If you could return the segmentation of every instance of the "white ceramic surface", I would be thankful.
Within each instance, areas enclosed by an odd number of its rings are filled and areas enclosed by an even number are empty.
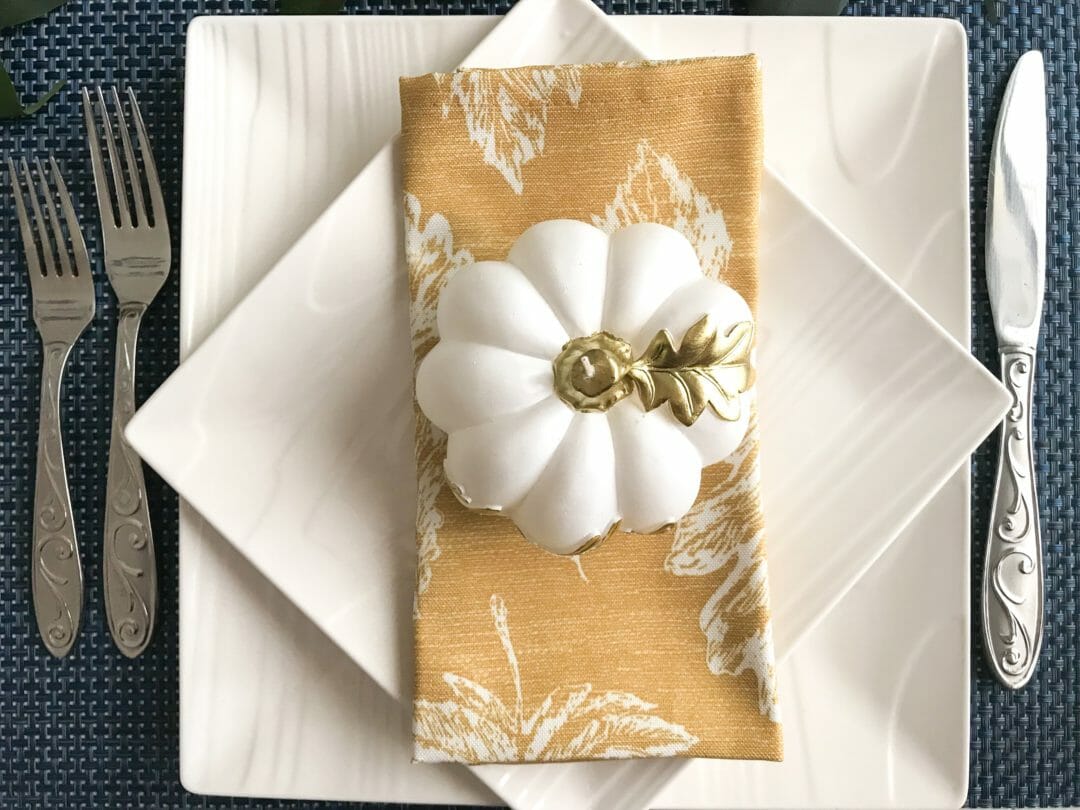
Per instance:
[[[184,285],[184,351],[196,344],[396,126],[396,74],[451,67],[495,21],[476,19],[335,21],[332,34],[312,21],[216,21],[193,32],[188,77],[194,103],[187,111],[203,124],[188,128]],[[788,761],[780,766],[695,762],[659,799],[664,806],[838,804],[927,806],[958,802],[966,783],[967,665],[967,476],[960,474],[943,490],[885,559],[782,669],[782,690],[800,709],[787,716]],[[406,716],[361,674],[185,506],[182,516],[182,752],[184,784],[204,792],[432,801],[490,801],[490,795],[460,768],[409,768]],[[895,104],[878,103],[886,114],[911,116],[910,156],[904,167],[866,180],[862,201],[862,244],[888,266],[909,268],[921,244],[890,245],[891,224],[866,216],[867,205],[883,190],[906,199],[913,218],[954,212],[935,236],[941,261],[901,279],[923,278],[922,301],[963,338],[967,328],[966,206],[966,161],[950,172],[925,170],[919,145],[966,155],[964,51],[951,24],[920,21],[757,21],[618,19],[656,55],[739,51],[749,36],[764,58],[767,80],[779,70],[793,74],[781,87],[792,111],[807,97],[833,96],[823,79],[838,56],[860,63],[859,82],[868,74],[898,85]],[[919,105],[903,94],[906,74],[882,55],[882,44],[902,41],[904,55],[930,63]],[[829,160],[788,173],[827,210],[840,183],[819,183]],[[336,83],[335,92],[349,104],[334,108],[326,94],[308,93],[305,106],[287,103],[306,89],[325,87],[342,65],[363,73],[368,81]],[[831,136],[815,118],[802,121],[800,147],[826,148]],[[793,128],[774,92],[767,101],[769,133]],[[275,172],[254,172],[239,156],[246,148]],[[248,140],[255,122],[282,137]],[[773,134],[768,135],[770,161],[781,164]],[[305,59],[308,67],[299,75],[282,67]],[[349,126],[363,112],[365,129]]]

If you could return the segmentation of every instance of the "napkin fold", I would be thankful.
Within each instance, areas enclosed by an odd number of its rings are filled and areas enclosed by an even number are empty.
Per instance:
[[[458,502],[443,479],[446,438],[417,409],[418,565],[415,611],[414,757],[425,762],[499,763],[677,756],[780,760],[782,744],[769,613],[763,521],[759,496],[757,419],[734,455],[704,471],[698,502],[674,529],[650,536],[618,534],[580,557],[558,558],[524,541],[510,522],[469,511]],[[745,56],[654,63],[554,66],[432,74],[401,80],[403,186],[413,349],[417,365],[437,342],[436,309],[439,293],[454,271],[477,260],[502,260],[517,237],[535,222],[558,218],[578,219],[611,231],[635,222],[660,222],[683,233],[695,247],[705,273],[736,288],[756,314],[758,213],[762,157],[761,83],[757,57]]]

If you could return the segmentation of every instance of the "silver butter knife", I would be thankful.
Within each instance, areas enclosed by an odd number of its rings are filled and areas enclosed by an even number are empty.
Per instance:
[[[1014,400],[1002,426],[1000,453],[982,583],[982,615],[984,646],[996,676],[1005,686],[1018,690],[1031,679],[1042,644],[1044,603],[1044,570],[1035,477],[1031,411],[1036,354],[1045,284],[1047,161],[1047,127],[1044,64],[1041,52],[1031,51],[1020,58],[1008,83],[995,135],[989,179],[986,255],[986,277],[1001,360],[1001,375]]]

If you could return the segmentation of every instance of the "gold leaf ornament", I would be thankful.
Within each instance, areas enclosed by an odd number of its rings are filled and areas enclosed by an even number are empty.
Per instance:
[[[688,427],[693,425],[708,406],[723,420],[737,421],[741,414],[740,396],[753,386],[755,376],[751,361],[755,325],[749,321],[737,322],[724,331],[720,329],[711,315],[705,315],[687,330],[677,350],[670,332],[664,329],[657,333],[640,359],[631,363],[630,345],[606,331],[575,339],[567,343],[553,364],[556,391],[564,402],[582,412],[605,412],[636,389],[647,412],[668,403],[679,422]]]
[[[737,322],[726,330],[719,329],[713,318],[707,314],[687,330],[678,349],[674,347],[672,336],[666,328],[658,332],[643,355],[628,371],[647,412],[668,402],[675,417],[685,426],[692,426],[708,406],[723,420],[738,421],[741,413],[740,396],[753,386],[755,376],[751,358],[755,330],[752,321]]]

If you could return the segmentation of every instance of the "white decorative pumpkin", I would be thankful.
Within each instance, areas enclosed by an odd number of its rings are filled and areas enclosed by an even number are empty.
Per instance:
[[[440,341],[420,365],[415,389],[419,406],[430,420],[449,435],[445,472],[451,488],[465,506],[509,516],[528,540],[556,554],[580,554],[619,529],[643,534],[661,530],[678,521],[696,501],[702,468],[725,458],[738,447],[747,429],[753,381],[751,361],[754,327],[748,304],[732,288],[703,276],[693,246],[676,230],[654,223],[633,224],[610,235],[591,225],[573,220],[550,220],[531,227],[515,242],[506,261],[482,261],[459,270],[442,291],[437,314]]]

